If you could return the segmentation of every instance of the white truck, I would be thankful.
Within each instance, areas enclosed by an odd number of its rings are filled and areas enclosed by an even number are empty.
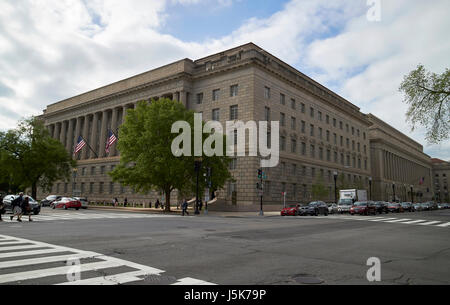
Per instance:
[[[360,201],[367,201],[367,191],[365,190],[349,189],[351,190],[340,190],[340,195],[338,205],[338,212],[342,213],[346,213],[350,211],[350,209],[355,202]]]

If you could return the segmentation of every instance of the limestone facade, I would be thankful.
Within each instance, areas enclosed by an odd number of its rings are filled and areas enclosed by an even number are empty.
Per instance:
[[[391,181],[414,184],[414,180],[407,175],[393,179],[380,169],[381,152],[386,145],[395,150],[399,144],[401,149],[395,151],[397,155],[420,165],[418,176],[426,177],[426,183],[431,182],[431,166],[420,145],[394,140],[386,142],[378,136],[383,131],[397,135],[397,131],[378,122],[374,126],[375,117],[363,115],[359,108],[257,46],[250,43],[194,61],[185,59],[162,67],[53,104],[48,106],[42,117],[52,136],[60,140],[71,154],[77,139],[81,135],[87,140],[95,153],[86,148],[77,155],[78,169],[72,180],[56,183],[51,192],[70,196],[74,189],[91,200],[110,201],[115,197],[122,198],[127,197],[129,201],[144,202],[157,200],[158,193],[138,194],[111,181],[107,173],[120,161],[120,152],[114,147],[107,156],[105,149],[108,128],[117,132],[128,109],[135,107],[138,101],[156,99],[166,97],[180,101],[189,109],[203,113],[203,121],[216,120],[224,124],[228,120],[280,121],[280,163],[277,167],[264,170],[267,177],[263,198],[265,204],[281,204],[283,200],[282,192],[286,192],[286,203],[308,202],[314,198],[312,189],[314,184],[322,184],[327,190],[321,199],[334,202],[334,172],[344,177],[347,185],[369,188],[370,177],[373,176],[374,196],[384,197],[383,186]],[[229,182],[217,195],[225,204],[247,206],[259,203],[259,194],[256,188],[259,157],[237,157],[230,165],[230,169],[237,182]],[[429,194],[422,185],[416,187],[425,197]],[[391,168],[386,164],[391,172],[401,169]],[[412,147],[417,151],[407,152]],[[40,193],[39,198],[46,194]]]

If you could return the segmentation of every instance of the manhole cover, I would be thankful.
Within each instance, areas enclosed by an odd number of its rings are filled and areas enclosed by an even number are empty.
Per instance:
[[[295,277],[294,279],[297,283],[309,285],[313,285],[322,284],[324,281],[318,278],[305,276],[301,276],[303,277]]]

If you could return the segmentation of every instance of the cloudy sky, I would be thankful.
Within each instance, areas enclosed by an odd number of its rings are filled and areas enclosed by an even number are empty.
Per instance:
[[[426,154],[450,161],[450,141],[434,146],[427,145],[424,140],[424,130],[411,131],[405,121],[406,106],[398,89],[404,75],[421,63],[434,72],[440,73],[450,66],[450,1],[446,0],[279,0],[16,0],[0,0],[0,130],[13,128],[21,117],[41,114],[46,105],[186,57],[195,59],[251,41],[333,90],[361,108],[364,113],[372,113],[424,145]],[[367,18],[367,11],[376,9],[376,4],[369,6],[368,2],[379,2],[381,20],[375,23]]]

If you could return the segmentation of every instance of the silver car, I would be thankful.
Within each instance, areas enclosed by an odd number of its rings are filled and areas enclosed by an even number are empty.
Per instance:
[[[87,209],[89,204],[88,200],[86,199],[88,198],[82,197],[75,197],[73,198],[81,202],[81,208],[83,209]]]
[[[333,203],[334,204],[330,204],[328,207],[329,213],[331,214],[335,214],[339,212],[339,208],[337,204]]]

